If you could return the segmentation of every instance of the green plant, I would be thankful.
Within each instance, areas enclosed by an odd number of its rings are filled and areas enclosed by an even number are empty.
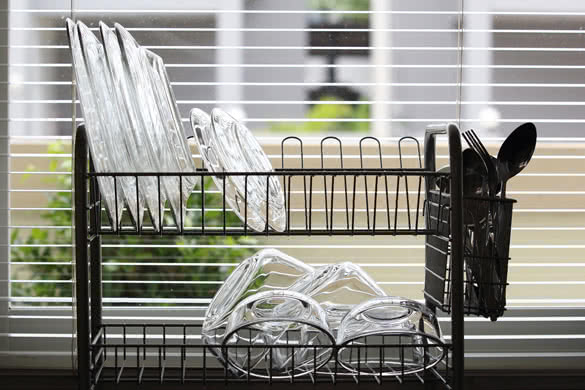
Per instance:
[[[212,297],[220,285],[209,282],[223,281],[233,268],[226,263],[234,263],[251,255],[252,250],[246,247],[226,248],[226,246],[236,244],[254,244],[256,240],[246,237],[223,237],[219,236],[201,237],[187,236],[174,238],[162,237],[112,236],[103,238],[103,297],[156,298],[189,298]],[[72,297],[72,287],[72,266],[61,264],[71,259],[73,250],[69,247],[47,246],[51,243],[64,244],[72,243],[72,231],[71,194],[66,192],[50,193],[47,208],[55,209],[41,214],[44,224],[59,227],[54,229],[35,228],[30,230],[12,230],[11,243],[24,245],[11,248],[11,262],[34,262],[34,264],[18,267],[20,274],[27,274],[29,279],[65,281],[61,283],[12,283],[12,296]],[[71,160],[61,159],[52,159],[49,168],[53,172],[71,171]],[[61,189],[71,189],[71,175],[58,175],[50,181]],[[206,226],[223,224],[223,214],[216,212],[207,212],[205,216]],[[186,226],[201,226],[201,213],[189,212],[185,221]],[[221,203],[221,194],[208,194],[205,199],[206,206]],[[192,195],[186,207],[194,209],[201,208],[201,196]],[[63,153],[66,147],[61,143],[54,143],[49,146],[49,153]],[[226,213],[226,225],[236,225],[240,222],[234,214]],[[133,246],[149,243],[149,248],[137,248]],[[208,189],[212,183],[208,181],[204,184]],[[107,246],[116,243],[116,248]],[[193,282],[208,282],[203,284]]]
[[[270,127],[270,131],[288,132],[292,133],[299,132],[322,132],[327,133],[343,131],[352,132],[364,132],[368,131],[370,124],[368,121],[353,121],[352,119],[370,119],[370,106],[367,104],[362,104],[358,103],[354,105],[343,103],[333,104],[327,103],[313,105],[307,113],[306,117],[313,121],[297,123],[276,123]],[[340,99],[329,96],[321,98],[321,101],[328,102],[338,101]],[[329,121],[326,119],[343,119],[348,121]]]
[[[370,8],[370,0],[310,0],[309,4],[312,9],[325,10],[350,11],[368,11]],[[341,20],[345,20],[357,22],[367,22],[369,15],[364,13],[356,14],[349,13],[347,14],[340,14]]]

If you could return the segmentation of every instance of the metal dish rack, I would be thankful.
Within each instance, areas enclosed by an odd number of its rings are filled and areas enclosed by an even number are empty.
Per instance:
[[[400,168],[382,168],[382,151],[380,142],[372,137],[365,137],[359,142],[361,168],[344,168],[341,139],[328,136],[321,141],[321,169],[304,168],[303,143],[298,137],[287,137],[280,143],[283,156],[285,146],[297,144],[301,157],[301,168],[289,169],[284,166],[272,172],[245,173],[241,172],[211,173],[203,169],[193,173],[97,173],[92,170],[85,128],[81,125],[76,131],[74,151],[76,294],[78,372],[80,389],[92,389],[104,382],[157,383],[179,385],[223,383],[227,384],[284,382],[337,384],[342,382],[384,384],[392,382],[418,382],[436,384],[443,388],[459,390],[463,388],[464,280],[463,254],[464,244],[461,150],[460,132],[455,124],[428,127],[424,146],[425,167],[402,169],[402,154],[399,141]],[[450,259],[451,343],[443,344],[447,352],[437,366],[410,374],[404,372],[415,349],[427,362],[429,344],[386,344],[377,340],[371,344],[350,346],[358,357],[363,355],[372,372],[385,365],[384,356],[398,356],[398,364],[394,364],[389,375],[367,375],[344,371],[337,362],[336,346],[329,364],[300,377],[273,378],[269,369],[267,378],[257,378],[245,373],[235,374],[220,364],[204,345],[194,341],[201,325],[103,323],[102,315],[101,237],[111,235],[190,236],[357,236],[436,235],[445,233],[450,243]],[[159,193],[161,176],[177,176],[181,187],[184,176],[199,176],[202,183],[209,176],[225,177],[230,175],[244,176],[246,184],[249,176],[274,176],[283,182],[288,221],[285,232],[270,231],[256,232],[245,226],[225,226],[226,204],[224,195],[222,202],[223,225],[211,227],[205,223],[205,201],[201,202],[201,226],[184,227],[182,215],[179,222],[158,231],[151,226],[135,226],[128,223],[115,229],[104,222],[97,177],[103,176],[112,178],[148,176],[157,177]],[[425,213],[424,187],[428,190],[439,178],[450,181],[448,223],[431,223],[429,213]],[[447,175],[434,170],[435,136],[440,133],[448,135],[451,172]],[[291,227],[291,181],[302,179],[304,209],[300,221]],[[339,144],[340,168],[323,168],[323,145],[328,142]],[[365,168],[363,158],[363,144],[367,142],[373,144],[379,154],[380,168]],[[324,195],[319,206],[325,214],[324,223],[317,223],[314,193],[318,183],[323,186]],[[357,209],[363,207],[365,202],[366,221],[356,222]],[[367,195],[361,201],[359,194],[362,183],[367,194],[373,189],[373,200]],[[399,222],[398,213],[406,208],[407,219]],[[341,203],[341,221],[332,214],[340,209],[336,202]],[[203,200],[207,191],[202,184],[198,190]],[[368,354],[379,357],[375,363],[368,360]],[[427,304],[432,308],[440,307],[427,298]],[[251,353],[255,346],[249,346],[243,353]],[[282,345],[267,346],[261,348],[282,348]],[[408,194],[417,191],[411,202]],[[153,337],[161,341],[153,344]],[[309,350],[320,346],[310,345]]]

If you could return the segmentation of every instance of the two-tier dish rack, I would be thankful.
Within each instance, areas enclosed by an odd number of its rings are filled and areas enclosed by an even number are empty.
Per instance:
[[[341,161],[341,168],[284,168],[284,156],[282,167],[271,172],[234,172],[212,173],[200,168],[195,173],[165,172],[146,173],[126,172],[98,173],[93,172],[85,128],[81,125],[76,131],[74,151],[75,244],[78,377],[81,389],[93,389],[106,382],[114,383],[131,382],[138,384],[156,383],[177,386],[225,384],[292,382],[302,384],[353,382],[379,384],[421,382],[442,388],[459,390],[463,389],[464,357],[464,250],[462,156],[460,133],[456,124],[429,126],[425,135],[424,152],[424,165],[416,168],[360,168],[343,168],[342,146],[340,138],[326,136],[321,145],[321,161],[323,161],[323,142],[328,141],[338,142]],[[104,323],[102,315],[102,237],[114,235],[173,236],[275,236],[377,236],[424,235],[429,246],[429,238],[438,237],[448,242],[449,268],[447,301],[434,299],[425,289],[426,304],[433,309],[439,308],[451,313],[451,341],[443,346],[448,351],[437,366],[409,375],[403,374],[405,350],[418,347],[426,356],[428,345],[416,344],[355,346],[358,356],[372,348],[395,348],[402,360],[392,375],[364,375],[343,371],[338,365],[335,352],[328,365],[304,376],[281,379],[260,379],[245,374],[237,375],[220,365],[206,345],[194,342],[191,336],[200,332],[201,325],[146,323],[142,324]],[[205,222],[205,201],[201,205],[202,222],[200,227],[184,228],[182,220],[174,226],[156,231],[150,226],[121,226],[115,229],[102,223],[103,214],[97,177],[136,177],[136,192],[140,192],[138,176],[156,177],[160,197],[162,176],[177,176],[181,186],[185,176],[199,176],[202,183],[210,176],[224,178],[230,175],[244,176],[246,183],[250,176],[275,176],[283,183],[289,223],[283,233],[268,229],[264,232],[254,232],[244,224],[237,228],[224,225],[208,229]],[[290,223],[291,178],[302,179],[301,193],[304,198],[304,215],[295,226]],[[435,165],[435,139],[437,134],[448,134],[450,173],[437,172]],[[324,185],[325,226],[315,226],[313,189],[316,182]],[[369,181],[374,200],[366,196],[364,204],[356,204],[356,183],[366,183],[366,194]],[[355,210],[366,207],[367,224],[355,224]],[[301,147],[301,164],[303,160],[301,139],[287,136],[282,142],[281,151],[292,142]],[[449,193],[433,190],[438,179],[449,181]],[[333,224],[334,203],[341,206],[343,223]],[[397,214],[406,201],[408,223],[399,224]],[[427,202],[429,190],[439,197],[436,208],[429,208]],[[365,136],[362,141],[373,142],[377,146],[381,165],[383,156],[379,140]],[[205,200],[206,187],[202,185],[196,189]],[[334,191],[335,183],[343,183],[341,193]],[[416,202],[409,202],[409,193],[415,193]],[[423,209],[434,210],[442,215],[418,211]],[[152,343],[151,334],[156,334],[158,342]],[[226,214],[225,194],[222,213]],[[360,140],[360,157],[363,148]],[[385,362],[380,358],[380,368]],[[381,212],[384,217],[375,218]],[[126,337],[132,331],[134,337]]]

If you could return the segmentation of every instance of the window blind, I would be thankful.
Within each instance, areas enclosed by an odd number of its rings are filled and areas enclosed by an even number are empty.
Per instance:
[[[507,314],[494,324],[482,318],[466,318],[466,368],[579,368],[585,363],[585,263],[584,259],[585,140],[582,130],[585,95],[582,28],[585,23],[585,7],[576,1],[556,3],[553,13],[536,1],[516,3],[494,1],[392,2],[370,0],[367,9],[318,10],[315,2],[255,1],[104,1],[97,7],[88,1],[56,1],[51,4],[31,0],[5,3],[1,14],[7,41],[2,44],[2,152],[2,247],[5,254],[0,261],[0,354],[11,359],[0,359],[3,366],[71,367],[73,346],[71,210],[71,130],[83,120],[74,87],[63,18],[77,17],[97,32],[97,21],[122,23],[143,44],[164,58],[184,121],[193,106],[208,111],[218,105],[239,116],[256,133],[276,167],[280,164],[280,139],[291,134],[301,136],[306,143],[305,158],[319,165],[318,141],[323,134],[343,137],[345,166],[360,164],[356,144],[363,135],[376,135],[382,140],[385,168],[398,165],[397,137],[411,135],[421,139],[429,122],[458,122],[462,129],[475,128],[494,155],[506,135],[525,120],[536,123],[540,138],[532,163],[509,184],[508,195],[518,200],[514,213]],[[104,239],[104,320],[119,322],[202,322],[206,304],[237,262],[264,247],[274,247],[315,266],[348,260],[360,264],[391,294],[422,300],[424,268],[424,237],[362,238],[304,238],[190,241],[116,238]],[[447,164],[446,144],[438,147],[438,167]],[[414,147],[406,149],[407,164],[418,163]],[[327,166],[340,164],[336,154],[328,151]],[[294,165],[298,151],[287,151],[286,162]],[[449,317],[440,318],[447,338],[450,330]],[[198,151],[193,147],[194,157],[200,167]],[[342,96],[329,96],[333,88]],[[375,163],[375,153],[365,157]]]

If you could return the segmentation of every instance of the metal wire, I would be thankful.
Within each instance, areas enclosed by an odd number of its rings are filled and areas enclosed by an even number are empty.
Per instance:
[[[394,378],[401,383],[406,382],[433,383],[441,388],[450,389],[448,374],[450,353],[446,353],[435,367],[422,369],[417,375],[404,375],[405,367],[413,363],[411,357],[421,355],[423,365],[428,363],[429,345],[425,339],[416,343],[395,342],[369,343],[366,337],[364,343],[345,346],[356,359],[357,371],[349,371],[339,364],[338,347],[330,345],[300,345],[296,342],[274,345],[217,345],[189,344],[189,335],[199,334],[202,328],[200,324],[106,324],[100,330],[100,335],[109,334],[108,338],[95,337],[89,349],[99,355],[91,370],[94,383],[105,382],[122,383],[126,382],[145,383],[232,383],[269,382],[330,383],[334,384],[348,382],[380,384]],[[306,348],[314,361],[323,349],[335,349],[329,362],[320,369],[311,368],[307,375],[298,376],[298,372],[307,372],[307,368],[295,363],[295,350]],[[248,366],[237,372],[221,365],[217,359],[206,350],[220,348],[224,357],[230,354],[246,354]],[[250,357],[259,349],[267,352],[265,362],[266,378],[258,378],[251,374]],[[277,351],[286,350],[291,357],[286,376],[276,376],[271,357]],[[452,345],[444,343],[444,347],[448,352]],[[133,360],[136,364],[133,369],[129,367]]]
[[[231,236],[254,235],[279,235],[283,236],[314,235],[423,235],[436,234],[437,230],[421,226],[421,185],[423,178],[447,178],[448,174],[423,169],[420,146],[416,138],[406,137],[399,140],[400,167],[384,168],[382,145],[378,139],[368,136],[359,140],[360,168],[344,168],[343,143],[339,137],[324,137],[320,143],[321,168],[306,168],[304,145],[300,138],[290,136],[281,141],[281,168],[268,172],[210,172],[202,168],[193,173],[177,172],[141,172],[87,173],[90,191],[99,193],[97,178],[105,176],[114,179],[114,184],[122,177],[130,176],[137,181],[140,176],[151,176],[156,178],[158,193],[150,196],[159,200],[158,229],[149,217],[141,225],[129,218],[126,210],[122,216],[120,226],[116,227],[105,217],[95,217],[103,221],[109,221],[90,231],[91,234],[108,235],[118,234],[135,235],[191,235],[198,236],[227,235]],[[264,231],[254,231],[245,222],[234,224],[235,218],[228,217],[235,212],[228,205],[226,187],[230,177],[240,177],[244,180],[243,197],[243,221],[249,221],[251,209],[248,203],[251,194],[262,201],[265,220]],[[188,203],[190,215],[198,215],[197,227],[186,227],[183,212],[173,223],[171,218],[162,218],[166,209],[159,203],[162,198],[161,179],[168,176],[178,177],[178,191],[181,203],[179,210],[185,210]],[[275,231],[270,225],[268,216],[275,211],[268,207],[273,196],[268,184],[275,179],[282,183],[285,207],[286,226],[283,232]],[[402,144],[407,141],[415,142],[419,164],[417,168],[403,168]],[[299,168],[285,168],[285,145],[298,144],[300,155]],[[182,195],[187,176],[200,178],[201,186],[199,190],[192,191],[190,199],[185,199]],[[373,143],[376,148],[376,158],[379,162],[379,167],[369,168],[365,166],[366,146]],[[326,145],[334,143],[339,167],[326,169],[324,160],[332,155],[326,153]],[[219,195],[216,190],[211,198],[204,179],[214,175],[222,182]],[[214,197],[221,211],[220,223],[206,215],[218,208],[210,209],[206,203]],[[305,221],[297,221],[291,210],[296,209],[293,205],[299,205]],[[408,185],[409,179],[418,181],[418,190],[409,192]],[[263,188],[255,188],[254,177],[263,179],[258,182],[266,184]],[[302,180],[302,190],[292,185],[295,179]],[[201,202],[193,208],[189,201],[199,198]],[[405,221],[398,220],[403,207],[405,207]],[[118,199],[119,186],[114,185],[114,198]],[[324,222],[316,215],[324,210]],[[402,180],[407,191],[400,191]],[[138,190],[145,190],[136,186],[138,200],[140,195]],[[105,214],[100,201],[98,209]],[[367,207],[356,210],[356,204]],[[385,218],[380,218],[379,213],[385,214]],[[359,221],[363,213],[365,221]],[[416,208],[410,206],[416,201]],[[349,189],[348,182],[354,184]],[[396,187],[391,190],[393,181]],[[363,189],[359,184],[363,181]]]

